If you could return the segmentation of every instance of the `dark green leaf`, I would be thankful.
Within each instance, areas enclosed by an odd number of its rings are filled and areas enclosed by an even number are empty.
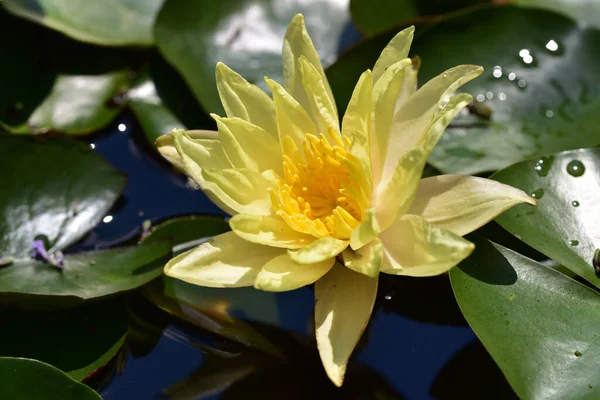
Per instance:
[[[0,317],[3,322],[0,332],[0,356],[21,357],[33,358],[50,364],[64,371],[72,378],[79,381],[83,380],[96,370],[107,364],[117,353],[125,341],[128,328],[127,312],[122,301],[111,301],[84,306],[74,310],[49,312],[26,312],[6,309],[0,310]]]
[[[83,143],[60,139],[49,139],[42,142],[30,137],[0,136],[0,173],[4,178],[0,185],[0,216],[0,257],[12,256],[17,260],[28,260],[34,238],[39,235],[44,235],[48,238],[53,250],[62,249],[75,242],[96,225],[112,205],[120,194],[125,183],[125,177],[108,165],[102,158]]]
[[[63,372],[53,366],[34,360],[22,358],[0,358],[0,398],[6,399],[33,400],[103,400],[93,389],[75,381]]]
[[[64,266],[62,270],[38,261],[19,261],[0,269],[0,303],[27,308],[67,307],[79,304],[83,301],[116,294],[134,289],[147,283],[161,275],[164,266],[171,255],[171,241],[161,241],[134,246],[82,253],[65,256]]]
[[[29,19],[59,31],[78,40],[109,46],[136,45],[148,46],[154,44],[152,29],[157,14],[164,0],[87,0],[85,4],[71,0],[4,0],[3,4],[6,9],[15,14]]]
[[[600,321],[600,294],[555,271],[510,250],[481,238],[474,238],[477,247],[472,256],[450,272],[451,281],[459,306],[469,323],[503,372],[516,393],[523,399],[593,399],[600,397],[600,343],[598,328]]]
[[[284,6],[277,0],[264,0],[259,2],[196,0],[167,0],[160,12],[155,27],[156,44],[167,60],[179,70],[204,108],[209,112],[223,113],[215,83],[215,65],[220,60],[250,81],[265,87],[262,76],[266,75],[281,82],[281,52],[285,30],[295,13],[304,13],[309,32],[324,63],[329,65],[337,54],[340,35],[348,19],[348,11],[344,4],[333,0],[310,2],[296,0],[286,2]]]
[[[420,55],[422,62],[419,77],[422,84],[449,68],[462,64],[475,64],[485,66],[484,74],[464,87],[476,100],[468,112],[457,117],[443,136],[431,155],[430,163],[444,173],[476,173],[495,170],[527,158],[551,152],[600,144],[600,132],[597,128],[600,112],[600,76],[595,72],[600,64],[600,53],[595,50],[600,44],[600,31],[582,26],[567,18],[550,12],[506,6],[480,8],[457,14],[417,33],[410,55]],[[362,71],[372,66],[382,48],[395,31],[364,42],[341,58],[328,72],[333,90],[342,106],[346,104],[352,89],[350,82],[355,82]]]
[[[579,0],[575,1],[571,0],[512,0],[513,3],[519,6],[545,9],[564,14],[571,17],[595,27],[600,28],[600,9],[596,0]]]
[[[523,189],[540,200],[537,207],[518,206],[507,211],[497,219],[503,227],[537,250],[570,269],[596,286],[600,287],[600,279],[596,276],[592,261],[595,249],[600,247],[600,204],[597,197],[600,192],[600,149],[584,149],[563,152],[513,165],[492,175],[492,179]]]

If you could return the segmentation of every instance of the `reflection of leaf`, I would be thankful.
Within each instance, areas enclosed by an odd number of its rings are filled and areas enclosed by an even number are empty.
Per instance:
[[[77,380],[82,380],[112,359],[124,343],[127,330],[127,316],[123,301],[112,301],[99,304],[95,304],[68,311],[56,311],[51,313],[39,312],[27,312],[5,309],[0,311],[2,326],[0,330],[0,356],[25,357],[41,360],[61,369]],[[0,396],[3,399],[14,398]]]
[[[600,281],[592,265],[592,259],[596,248],[600,247],[600,150],[595,148],[563,152],[513,165],[492,175],[492,179],[517,187],[540,198],[537,208],[517,206],[496,219],[504,228],[547,256],[560,263],[599,288]]]
[[[78,40],[105,45],[149,45],[153,43],[152,27],[157,14],[164,0],[86,0],[84,4],[78,1],[70,0],[4,0],[3,4],[6,9],[15,14],[32,20],[57,30]]]
[[[281,52],[285,30],[292,17],[297,13],[303,13],[310,33],[317,49],[325,64],[330,64],[335,57],[341,32],[348,19],[347,1],[322,0],[317,2],[268,0],[240,1],[167,0],[160,12],[155,25],[155,36],[158,47],[167,60],[181,72],[199,101],[207,111],[221,113],[222,109],[215,84],[215,63],[221,60],[252,82],[263,86],[263,76],[268,75],[278,81],[281,77]]]
[[[37,400],[41,399],[50,400],[102,400],[100,396],[90,388],[71,379],[63,372],[50,365],[34,360],[22,358],[8,358],[0,357],[0,398],[6,399]]]
[[[477,246],[474,254],[450,272],[451,281],[458,303],[468,322],[498,365],[519,397],[528,399],[557,398],[598,398],[600,389],[600,376],[597,371],[600,363],[600,342],[596,336],[600,320],[600,294],[557,272],[501,246],[493,244],[484,239],[472,237]]]

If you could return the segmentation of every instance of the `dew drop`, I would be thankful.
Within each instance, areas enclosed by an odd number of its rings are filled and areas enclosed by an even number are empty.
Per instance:
[[[551,39],[551,41],[550,39],[546,45],[546,49],[547,49],[553,52],[558,50],[559,47],[557,42],[555,40]]]
[[[576,201],[574,201],[571,203],[573,207],[577,207],[581,204],[579,202],[575,200]]]
[[[514,81],[516,78],[516,74],[514,72],[510,72],[512,73],[509,73],[508,78],[510,81]]]
[[[577,240],[569,240],[569,245],[575,247],[573,246],[577,246],[579,245],[579,241]]]
[[[518,84],[519,88],[524,89],[526,87],[527,83],[524,79],[520,79],[517,84]]]
[[[552,165],[554,156],[549,156],[547,157],[540,157],[536,162],[534,169],[538,175],[543,177],[547,176],[548,173]]]
[[[582,353],[579,351],[575,351],[574,354],[575,356],[580,357],[582,356]]]
[[[535,198],[536,199],[540,199],[542,198],[544,194],[544,190],[541,188],[538,189],[531,193],[531,197]]]
[[[567,166],[567,171],[570,175],[574,177],[578,177],[582,176],[585,172],[585,167],[581,161],[577,160],[572,160]]]

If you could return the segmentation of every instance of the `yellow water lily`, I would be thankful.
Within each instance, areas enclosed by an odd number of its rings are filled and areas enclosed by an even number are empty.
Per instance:
[[[265,77],[271,97],[220,62],[216,68],[217,86],[227,117],[214,116],[219,132],[176,130],[156,142],[163,156],[190,176],[215,203],[231,215],[230,231],[172,259],[165,268],[166,275],[205,287],[236,287],[249,286],[268,291],[287,291],[315,283],[315,324],[318,349],[327,374],[336,385],[341,386],[349,357],[368,323],[376,297],[379,272],[422,278],[446,272],[471,253],[475,245],[461,237],[486,223],[505,210],[519,203],[536,203],[523,191],[488,179],[457,175],[444,175],[420,179],[429,154],[453,117],[473,99],[468,94],[456,94],[457,88],[481,74],[482,67],[464,64],[443,72],[417,90],[418,61],[408,58],[414,27],[403,30],[383,50],[372,71],[367,69],[358,81],[341,123],[333,94],[301,15],[295,16],[288,27],[283,44],[283,86]]]

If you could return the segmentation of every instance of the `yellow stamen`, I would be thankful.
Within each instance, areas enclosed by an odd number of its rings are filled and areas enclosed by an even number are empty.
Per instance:
[[[294,230],[318,237],[333,236],[340,239],[348,239],[352,231],[362,220],[369,203],[364,186],[367,181],[358,161],[349,151],[351,143],[349,139],[329,128],[328,133],[332,143],[321,133],[318,137],[308,133],[302,145],[304,152],[304,161],[300,157],[295,145],[291,145],[288,137],[284,138],[286,153],[283,157],[283,178],[278,177],[277,189],[270,191],[271,200],[276,213]]]

